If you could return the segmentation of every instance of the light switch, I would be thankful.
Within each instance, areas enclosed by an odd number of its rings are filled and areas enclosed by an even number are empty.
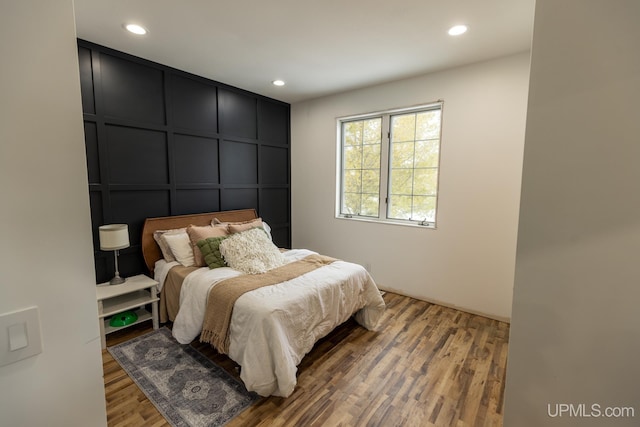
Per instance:
[[[9,326],[9,351],[15,351],[27,347],[28,343],[26,325],[25,321],[20,323]]]
[[[0,366],[2,366],[22,360],[36,355],[42,352],[42,343],[40,331],[40,324],[38,307],[31,307],[26,309],[0,315]]]

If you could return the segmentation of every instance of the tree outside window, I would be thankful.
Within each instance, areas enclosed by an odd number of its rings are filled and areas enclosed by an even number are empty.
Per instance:
[[[339,217],[370,219],[391,222],[410,223],[435,227],[436,218],[442,113],[442,102],[415,108],[398,110],[339,120],[340,154]]]

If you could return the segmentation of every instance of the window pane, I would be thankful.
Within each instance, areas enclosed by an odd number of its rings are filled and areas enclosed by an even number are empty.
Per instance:
[[[392,169],[390,179],[390,194],[397,195],[411,195],[413,192],[413,169]]]
[[[416,113],[410,113],[412,114],[401,115],[397,115],[392,117],[392,127],[391,131],[392,137],[392,142],[397,142],[414,141],[415,139]]]
[[[364,145],[362,149],[362,167],[368,169],[380,169],[380,143],[375,145]]]
[[[418,221],[434,221],[438,180],[439,146],[441,109],[431,110],[391,116],[391,130],[392,134],[390,152],[389,200],[388,217],[392,219],[400,219]]]
[[[360,212],[361,194],[359,193],[349,193],[345,192],[343,198],[341,214],[350,214],[355,215]]]
[[[362,186],[362,180],[361,178],[362,172],[359,170],[344,171],[344,191],[347,192],[360,193]]]
[[[406,142],[402,143],[393,143],[391,151],[391,155],[392,159],[391,162],[392,168],[412,168],[414,165],[414,142]]]
[[[426,195],[435,196],[437,189],[437,169],[415,169],[414,174],[413,195]]]
[[[362,193],[372,193],[378,195],[380,186],[380,175],[379,170],[362,170]]]
[[[405,196],[391,195],[389,198],[389,210],[388,214],[389,218],[396,219],[402,219],[407,220],[411,219],[412,203],[412,196]]]
[[[415,167],[437,167],[439,158],[439,140],[431,140],[429,141],[417,141],[415,145]]]
[[[361,120],[356,122],[348,122],[343,124],[343,140],[345,146],[358,145],[362,143],[362,130],[363,124]]]
[[[350,147],[345,147],[344,152],[344,165],[345,169],[362,169],[362,146],[348,146]]]
[[[424,221],[423,220],[432,222],[435,221],[436,203],[436,197],[432,196],[413,196],[413,208],[412,219],[419,221]]]
[[[364,126],[364,132],[363,139],[365,144],[375,143],[379,144],[381,139],[381,125],[382,121],[381,118],[377,118],[364,121],[363,128]]]
[[[361,210],[360,215],[377,217],[378,215],[379,202],[379,198],[378,194],[363,194],[362,199]]]
[[[378,216],[379,206],[380,176],[381,146],[382,141],[381,136],[382,117],[378,117],[369,119],[342,123],[342,139],[343,143],[342,156],[342,198],[341,213],[355,215]]]
[[[438,108],[438,110],[425,111],[417,114],[416,121],[416,140],[439,139],[440,135],[441,112]]]

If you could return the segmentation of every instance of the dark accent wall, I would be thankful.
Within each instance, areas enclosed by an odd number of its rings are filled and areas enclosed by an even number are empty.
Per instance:
[[[263,219],[270,224],[275,244],[282,247],[290,247],[291,237],[290,216],[290,105],[282,102],[139,58],[79,39],[78,48],[90,198],[97,278],[100,283],[113,277],[113,253],[99,251],[98,228],[102,224],[125,223],[129,225],[131,247],[120,251],[119,265],[121,274],[127,276],[146,272],[141,254],[140,239],[144,218],[245,208],[255,208]]]

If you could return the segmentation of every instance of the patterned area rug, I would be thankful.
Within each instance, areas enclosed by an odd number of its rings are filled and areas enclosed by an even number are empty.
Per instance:
[[[189,346],[177,343],[167,328],[162,328],[107,349],[110,353],[163,415],[169,423],[176,427],[207,427],[223,425],[258,399],[256,394],[247,392],[243,384],[196,350]]]

